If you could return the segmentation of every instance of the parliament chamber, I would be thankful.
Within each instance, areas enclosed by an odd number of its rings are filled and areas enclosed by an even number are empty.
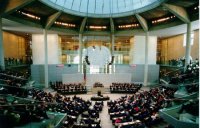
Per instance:
[[[199,128],[199,0],[0,0],[0,128]]]

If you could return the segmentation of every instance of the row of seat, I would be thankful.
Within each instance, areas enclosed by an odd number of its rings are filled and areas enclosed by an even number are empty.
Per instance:
[[[50,86],[59,93],[64,94],[83,94],[87,93],[86,86],[82,85],[82,83],[76,83],[64,84],[60,81],[56,81],[58,82],[50,82]]]
[[[112,83],[112,85],[110,85],[110,92],[113,93],[136,93],[142,86],[142,84],[128,83]]]
[[[90,101],[86,101],[81,98],[75,96],[72,98],[65,96],[62,95],[57,93],[55,94],[48,93],[38,89],[28,89],[27,92],[26,99],[30,102],[22,102],[19,100],[14,101],[13,104],[7,103],[6,105],[10,106],[9,107],[5,106],[5,100],[1,100],[5,107],[1,107],[1,103],[0,106],[0,110],[2,113],[1,117],[9,117],[9,119],[14,119],[11,121],[18,121],[10,123],[14,126],[23,125],[27,123],[37,121],[39,122],[45,119],[48,119],[46,112],[49,111],[57,113],[66,113],[67,115],[67,120],[71,125],[73,124],[73,120],[78,118],[77,117],[83,112],[88,110],[91,103]],[[26,120],[27,117],[31,117],[31,120]],[[0,126],[2,124],[1,120],[0,122]]]
[[[0,69],[0,83],[8,85],[17,87],[21,87],[25,85],[27,83],[29,75],[27,74],[22,74],[17,72],[9,71],[10,70],[2,71]]]
[[[172,76],[168,76],[169,78],[169,84],[177,84],[190,83],[194,81],[200,81],[198,80],[199,78],[199,61],[191,63],[188,65],[187,64],[186,71],[177,73]]]
[[[102,110],[103,106],[103,101],[96,101],[92,108],[91,108],[87,111],[86,111],[83,113],[82,114],[80,122],[80,125],[84,125],[88,127],[86,128],[101,128],[101,119],[99,118],[99,114]]]
[[[103,84],[99,82],[95,82],[93,86],[93,88],[100,87],[101,87],[101,88],[105,86]]]
[[[131,125],[134,127],[146,127],[144,126],[150,127],[160,122],[161,118],[159,117],[158,110],[163,108],[167,106],[167,104],[171,104],[168,102],[164,100],[166,99],[173,98],[173,93],[174,95],[175,90],[169,88],[163,87],[159,87],[157,88],[153,88],[149,91],[138,92],[135,94],[131,96],[125,96],[120,98],[116,100],[107,102],[108,106],[109,106],[108,111],[111,119],[113,123],[116,127],[126,127],[125,124],[127,125]],[[119,126],[119,123],[123,123],[121,124]]]

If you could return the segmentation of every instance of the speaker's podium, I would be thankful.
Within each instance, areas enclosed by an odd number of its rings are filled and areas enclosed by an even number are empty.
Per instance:
[[[100,94],[98,93],[102,94],[100,93],[104,94],[105,93],[105,89],[103,85],[104,84],[99,83],[101,82],[98,82],[94,83],[92,90],[92,93],[95,94]]]
[[[104,84],[102,84],[98,82],[97,82],[93,85],[92,92],[94,94],[98,94],[96,96],[92,96],[91,99],[93,101],[103,101],[111,99],[107,96],[103,96],[102,93],[105,93],[105,89],[103,85]]]

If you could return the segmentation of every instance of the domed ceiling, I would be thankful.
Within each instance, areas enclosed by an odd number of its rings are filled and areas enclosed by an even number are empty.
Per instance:
[[[111,33],[117,35],[126,35],[131,33],[132,35],[142,33],[145,31],[151,31],[158,30],[192,22],[193,21],[199,20],[199,0],[0,0],[0,15],[2,18],[17,22],[27,26],[50,30],[64,33],[74,35],[74,34],[97,35],[110,35]]]
[[[161,4],[165,0],[45,0],[44,2],[48,5],[59,10],[62,10],[68,13],[81,16],[96,17],[119,17],[131,15],[149,10],[156,7]]]

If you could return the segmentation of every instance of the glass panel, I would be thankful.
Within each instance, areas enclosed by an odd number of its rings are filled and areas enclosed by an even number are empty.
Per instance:
[[[103,8],[103,14],[109,14],[110,12],[110,3],[106,4],[104,3],[102,10]],[[104,0],[104,1],[105,1],[106,0]]]
[[[104,2],[101,0],[96,0],[96,6],[97,4],[95,13],[98,14],[102,14],[102,9],[106,7],[103,7],[106,5],[102,3]],[[109,4],[109,3],[108,2],[108,4]]]
[[[57,0],[56,3],[57,4],[61,6],[65,5],[64,4],[64,0]]]
[[[95,13],[95,2],[93,0],[89,0],[88,8],[88,12],[91,13]]]
[[[83,36],[83,41],[84,39],[82,46],[83,50],[82,51],[82,60],[86,62],[85,57],[88,56],[89,52],[93,52],[92,49],[92,48],[96,49],[94,50],[95,54],[94,55],[99,57],[93,57],[93,59],[99,58],[98,61],[106,63],[99,65],[99,71],[101,72],[105,70],[104,69],[109,67],[104,66],[111,62],[111,56],[114,56],[114,63],[117,64],[129,64],[129,58],[131,47],[130,38],[132,37],[125,37],[121,36],[119,37],[115,37],[114,50],[113,54],[111,54],[111,45],[111,41],[109,36]],[[76,36],[61,36],[62,57],[62,60],[63,64],[79,64],[79,39],[78,35],[74,35]],[[108,56],[107,55],[108,52],[110,55],[109,59],[104,60],[104,56]],[[94,60],[90,60],[91,62],[90,66],[91,64],[92,67],[92,61]],[[88,58],[91,59],[92,55]],[[87,49],[90,48],[90,51]],[[105,51],[105,52],[102,51],[106,50]]]
[[[81,1],[79,0],[74,0],[74,3],[72,9],[76,11],[79,11],[81,3]]]
[[[80,11],[84,13],[99,14],[110,14],[110,12],[113,13],[119,13],[133,11],[133,10],[141,8],[149,5],[156,2],[160,2],[160,0],[48,0],[62,7],[67,9],[71,9],[75,11]],[[87,13],[87,8],[88,8],[88,12]],[[49,1],[45,1],[43,2],[47,2]]]
[[[84,12],[87,13],[87,4],[88,0],[82,0],[80,8],[80,12]]]
[[[49,0],[54,3],[57,1],[55,0]]]

